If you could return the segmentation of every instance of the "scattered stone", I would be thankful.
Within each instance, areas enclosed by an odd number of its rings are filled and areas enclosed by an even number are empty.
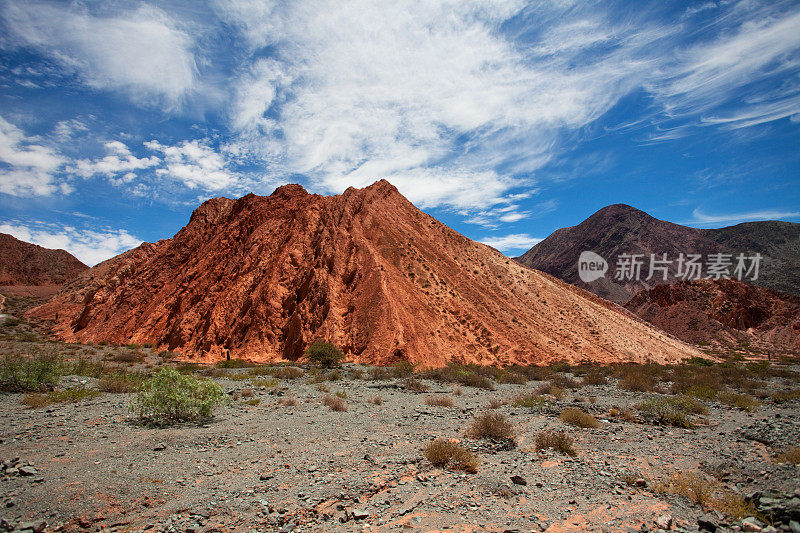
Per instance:
[[[160,451],[166,449],[166,447],[165,443],[161,442],[162,443],[158,443],[153,449],[155,451]]]
[[[764,529],[764,524],[760,522],[760,521],[753,517],[747,517],[741,521],[741,525],[742,531],[749,532],[760,532]]]
[[[510,478],[513,483],[517,485],[526,486],[527,482],[523,477],[518,475],[515,475]]]
[[[708,531],[712,533],[716,532],[719,526],[716,519],[710,515],[704,514],[697,519],[698,528],[702,531]]]
[[[18,469],[19,474],[22,476],[33,476],[38,474],[38,471],[32,466],[27,465],[29,466],[23,466]]]
[[[655,521],[656,526],[661,529],[668,530],[672,529],[673,521],[673,517],[668,514],[663,514],[658,517]]]

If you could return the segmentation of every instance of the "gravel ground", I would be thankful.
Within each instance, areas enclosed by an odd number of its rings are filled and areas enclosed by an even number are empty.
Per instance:
[[[792,531],[791,514],[800,492],[798,466],[775,462],[773,446],[797,445],[800,425],[798,402],[766,403],[752,413],[708,401],[710,412],[696,428],[686,429],[622,421],[608,415],[613,406],[628,407],[657,394],[623,391],[612,385],[582,387],[540,409],[504,405],[496,410],[512,421],[517,435],[513,444],[465,438],[465,429],[492,399],[510,399],[542,384],[500,385],[493,391],[424,381],[430,390],[419,394],[402,388],[399,380],[374,381],[351,379],[325,383],[332,393],[345,392],[348,411],[335,413],[320,403],[325,394],[306,377],[255,389],[256,406],[238,398],[206,422],[158,429],[135,426],[126,412],[133,395],[108,393],[80,402],[30,409],[20,403],[20,394],[0,394],[0,459],[5,463],[0,474],[0,517],[10,529],[80,531],[398,531],[654,531],[660,526],[696,532],[701,525],[709,530],[761,530],[704,509],[683,496],[654,493],[655,483],[675,472],[697,471],[720,478],[725,486],[762,507],[772,505],[789,517],[776,530]],[[433,467],[421,454],[422,447],[436,437],[454,438],[478,453],[481,463],[476,474]],[[535,434],[546,429],[566,431],[575,441],[576,458],[534,449]],[[601,420],[599,428],[585,429],[564,424],[557,416],[566,406],[578,406]],[[431,407],[424,402],[428,396],[451,395],[456,407]],[[251,387],[248,381],[214,378],[229,393]],[[92,378],[64,377],[61,386],[96,386]],[[286,408],[278,400],[295,397],[298,405]],[[366,402],[372,396],[382,397],[382,406]]]

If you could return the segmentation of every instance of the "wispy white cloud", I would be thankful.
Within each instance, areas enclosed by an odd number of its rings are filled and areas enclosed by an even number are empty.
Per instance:
[[[759,210],[739,213],[719,214],[708,214],[702,211],[698,208],[693,211],[693,218],[688,224],[697,225],[732,224],[750,221],[777,220],[800,218],[800,212],[796,211],[766,210]]]
[[[81,177],[88,178],[98,174],[108,177],[113,183],[117,184],[130,182],[134,176],[133,171],[149,168],[161,163],[160,158],[154,156],[146,158],[138,158],[134,156],[126,145],[119,141],[109,141],[103,144],[107,154],[101,158],[92,160],[86,159],[77,160],[71,170]]]
[[[65,249],[87,265],[92,266],[139,245],[143,242],[124,229],[80,229],[69,226],[63,226],[36,221],[27,222],[13,221],[0,223],[0,232],[10,234],[18,239],[51,249]]]
[[[122,90],[142,104],[157,103],[174,108],[194,89],[196,80],[196,67],[193,52],[194,42],[188,33],[180,28],[163,10],[144,4],[114,16],[96,16],[80,5],[54,4],[32,1],[13,1],[6,2],[2,14],[18,44],[35,47],[71,71],[79,73],[82,79],[92,88]]]
[[[490,237],[486,237],[478,241],[496,248],[502,252],[517,251],[526,251],[543,240],[542,238],[536,238],[524,232],[519,234],[509,234],[504,236]]]
[[[202,141],[196,139],[171,146],[162,144],[157,141],[150,141],[143,143],[149,149],[163,154],[164,166],[155,170],[157,175],[170,178],[179,181],[190,189],[199,189],[215,191],[233,187],[238,183],[238,177],[227,169],[228,163],[225,157]]]
[[[66,159],[53,148],[44,144],[41,138],[28,136],[19,128],[0,117],[0,164],[0,192],[14,196],[24,197],[29,196],[49,196],[58,191],[66,193],[72,189],[65,182],[57,180],[55,175],[58,169],[66,163]]]

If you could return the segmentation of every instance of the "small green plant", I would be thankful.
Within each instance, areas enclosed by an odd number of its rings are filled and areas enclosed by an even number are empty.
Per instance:
[[[694,426],[693,422],[689,419],[687,415],[692,414],[707,414],[708,410],[704,405],[693,398],[684,396],[677,397],[653,398],[648,399],[636,406],[639,411],[653,419],[655,423],[679,427],[690,428]]]
[[[573,445],[573,439],[563,432],[544,431],[537,434],[534,442],[534,446],[537,451],[551,449],[564,455],[574,456],[578,455]]]
[[[243,402],[246,403],[247,405],[254,406],[258,406],[261,402],[261,400],[257,398],[253,398]]]
[[[317,370],[313,370],[310,374],[310,383],[322,383],[328,381],[338,381],[342,379],[341,373],[337,370],[333,370],[325,372],[321,372]]]
[[[87,399],[93,398],[101,394],[99,391],[80,387],[61,390],[52,391],[46,394],[36,393],[31,393],[27,394],[21,399],[21,403],[31,408],[42,408],[54,403],[77,403]]]
[[[719,401],[729,406],[739,408],[748,412],[752,412],[761,405],[759,401],[747,394],[741,394],[727,391],[718,394],[717,398]]]
[[[262,387],[267,388],[274,388],[280,386],[280,381],[275,378],[256,378],[251,381],[253,387],[257,387],[258,388]]]
[[[6,355],[0,362],[0,390],[8,392],[33,392],[53,389],[57,384],[64,370],[64,366],[58,356],[52,352],[40,353],[32,357],[28,357],[12,355]]]
[[[599,427],[599,423],[595,417],[579,409],[569,407],[571,408],[565,408],[560,415],[561,422],[584,428],[595,428]]]
[[[514,438],[515,432],[512,424],[504,414],[495,412],[486,412],[477,416],[467,430],[467,436],[478,439],[483,438],[489,438],[506,440]]]
[[[433,466],[440,467],[447,467],[475,474],[479,465],[479,460],[473,453],[454,442],[440,438],[438,438],[431,442],[424,448],[423,453],[426,458]]]
[[[230,400],[219,385],[209,380],[202,380],[190,375],[185,375],[173,369],[164,368],[141,385],[135,398],[130,407],[130,412],[141,422],[148,425],[165,426],[184,421],[194,421],[210,417],[216,407],[227,404]]]
[[[338,397],[342,399],[347,399],[347,393],[344,391],[338,391],[334,394]]]
[[[541,409],[547,406],[548,402],[542,395],[534,393],[530,393],[521,395],[513,399],[513,406],[534,409]]]
[[[86,358],[80,358],[72,363],[71,363],[65,371],[65,373],[80,376],[87,377],[100,378],[110,371],[110,368],[102,363],[93,361]]]
[[[415,373],[416,364],[412,363],[408,361],[400,361],[394,364],[393,363],[391,370],[393,377],[398,378],[403,378],[411,376]]]
[[[318,365],[324,368],[332,368],[337,366],[343,361],[345,357],[342,351],[330,342],[320,341],[316,341],[309,346],[306,351],[307,358],[310,362]]]

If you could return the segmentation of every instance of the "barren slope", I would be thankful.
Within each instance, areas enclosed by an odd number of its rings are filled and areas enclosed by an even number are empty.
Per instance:
[[[23,286],[59,285],[73,280],[88,267],[64,250],[49,249],[19,240],[12,236],[4,233],[0,233],[0,285]]]
[[[55,300],[33,311],[34,316],[56,319],[56,331],[65,340],[153,343],[199,360],[214,360],[229,355],[261,361],[299,358],[312,340],[327,339],[341,346],[354,361],[386,363],[403,358],[435,367],[452,360],[478,363],[545,362],[560,359],[606,361],[670,361],[699,354],[614,305],[553,278],[520,265],[487,246],[471,241],[415,208],[392,185],[382,180],[362,190],[350,188],[340,196],[311,195],[298,185],[283,186],[268,197],[249,195],[237,200],[218,198],[204,203],[193,214],[188,225],[171,239],[141,246],[92,269]]]
[[[652,324],[687,342],[733,346],[743,345],[775,352],[800,351],[800,298],[768,289],[751,286],[736,280],[700,280],[658,286],[648,291],[641,291],[626,304],[627,308]]]

